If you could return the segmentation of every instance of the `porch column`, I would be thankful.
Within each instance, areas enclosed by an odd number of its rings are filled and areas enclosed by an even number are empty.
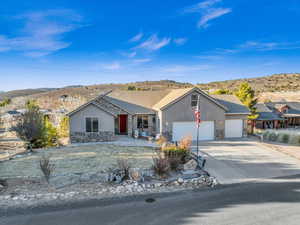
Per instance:
[[[128,117],[127,132],[129,137],[132,137],[133,133],[133,116],[129,114]]]

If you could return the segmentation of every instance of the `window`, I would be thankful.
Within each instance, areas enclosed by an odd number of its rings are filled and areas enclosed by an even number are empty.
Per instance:
[[[98,132],[99,128],[99,125],[98,118],[86,118],[86,132]]]
[[[198,95],[194,94],[192,95],[191,96],[191,105],[192,107],[196,107],[198,102]]]
[[[148,128],[148,116],[138,116],[137,119],[137,128]]]

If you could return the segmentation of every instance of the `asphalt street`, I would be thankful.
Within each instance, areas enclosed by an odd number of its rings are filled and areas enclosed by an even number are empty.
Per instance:
[[[0,219],[0,224],[7,225],[97,225],[101,224],[118,225],[160,225],[164,224],[181,225],[251,225],[255,224],[274,225],[300,225],[300,175],[295,175],[287,177],[240,184],[224,185],[216,189],[212,189],[167,195],[153,196],[144,196],[132,199],[108,202],[96,201],[84,202],[73,205],[40,208],[34,210],[18,211],[8,216],[2,216]],[[156,200],[151,203],[147,203],[144,199],[152,197]]]

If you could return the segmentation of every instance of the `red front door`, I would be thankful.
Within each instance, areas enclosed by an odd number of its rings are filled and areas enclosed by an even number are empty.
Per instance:
[[[127,133],[127,115],[119,115],[119,131],[122,135],[122,133]]]

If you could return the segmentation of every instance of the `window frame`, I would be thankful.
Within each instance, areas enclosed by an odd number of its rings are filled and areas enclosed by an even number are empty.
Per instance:
[[[147,115],[137,115],[137,128],[140,129],[148,129],[149,127],[149,116]],[[140,120],[142,121],[139,121]]]
[[[85,117],[85,132],[88,133],[98,133],[99,131],[99,119],[96,117]],[[91,120],[89,121],[90,125],[90,131],[88,131],[88,120]],[[97,122],[96,124],[98,125],[95,125],[95,123],[96,121]]]
[[[195,94],[192,94],[191,97],[191,107],[194,107],[192,108],[197,107],[199,95]],[[193,99],[194,96],[196,96],[196,99]]]

